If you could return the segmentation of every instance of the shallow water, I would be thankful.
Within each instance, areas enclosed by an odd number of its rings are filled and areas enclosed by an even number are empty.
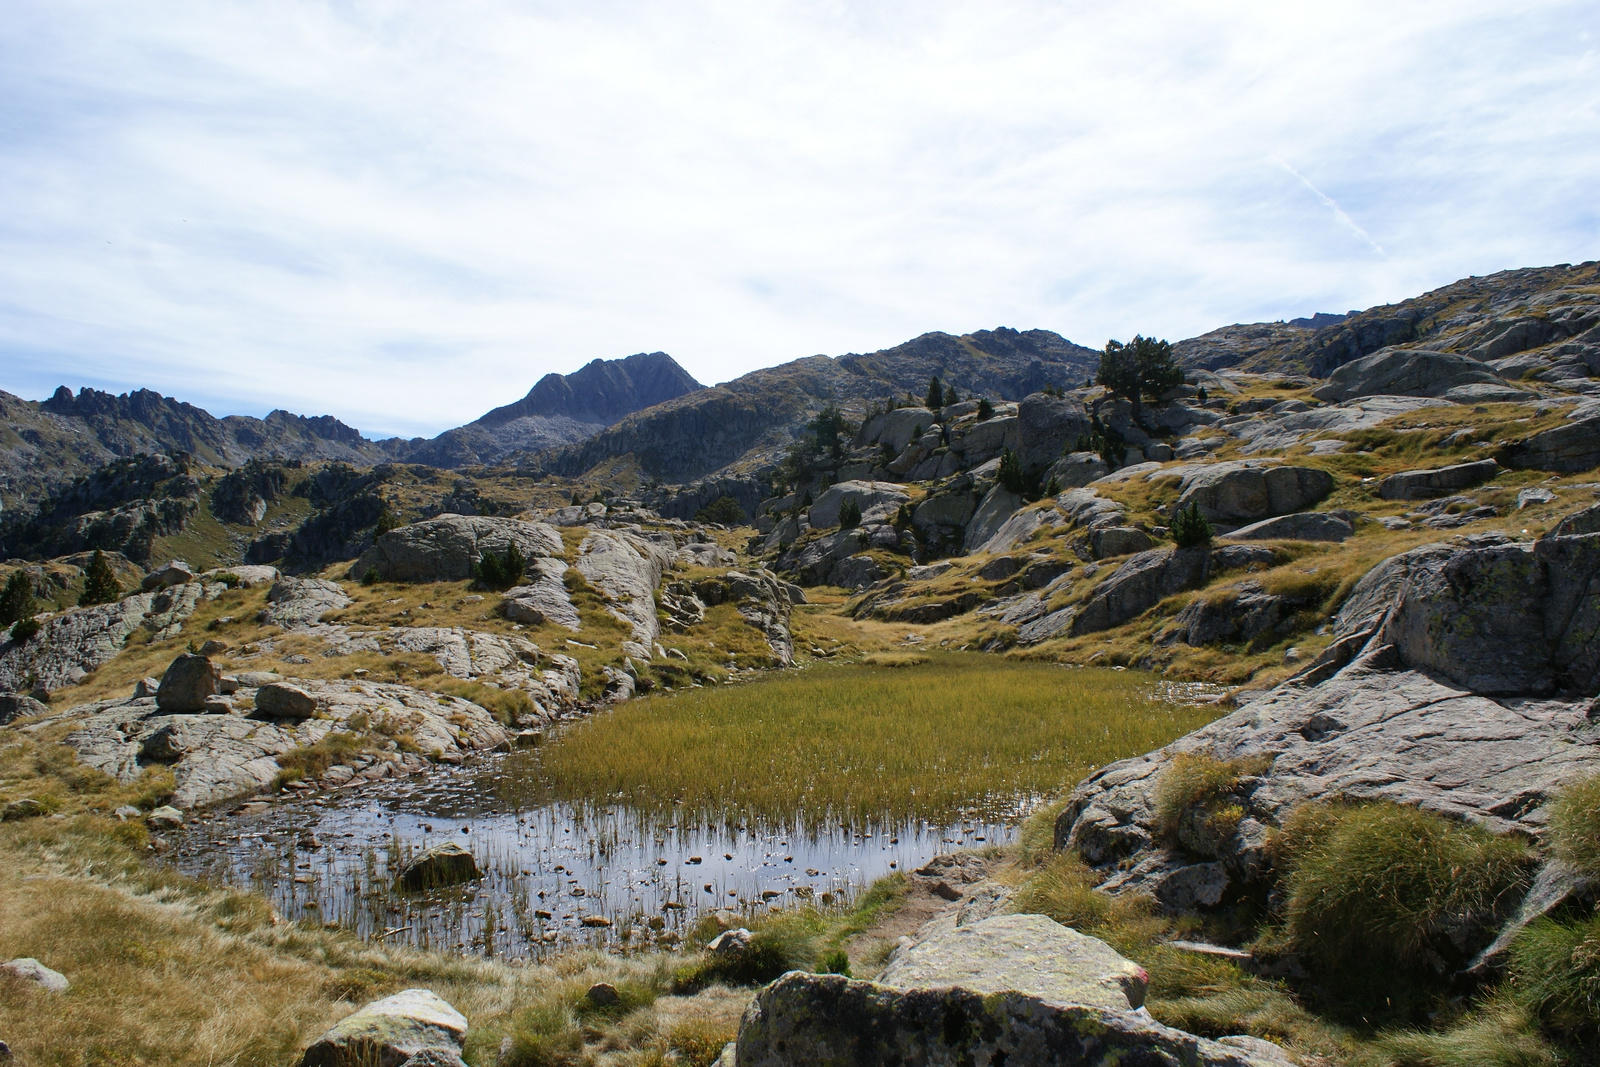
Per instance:
[[[829,827],[809,834],[732,819],[671,821],[620,806],[576,810],[568,804],[524,802],[528,761],[516,755],[490,757],[467,768],[441,768],[408,780],[380,784],[357,795],[338,794],[286,801],[258,814],[221,816],[197,822],[178,840],[170,858],[185,873],[259,890],[290,920],[320,920],[398,944],[523,958],[570,945],[670,944],[703,914],[724,909],[747,913],[809,901],[823,907],[846,907],[867,884],[893,871],[914,869],[942,851],[1012,841],[1015,821],[987,815],[937,827],[922,823]],[[420,895],[393,891],[394,872],[411,855],[450,840],[470,848],[486,876],[471,883]]]

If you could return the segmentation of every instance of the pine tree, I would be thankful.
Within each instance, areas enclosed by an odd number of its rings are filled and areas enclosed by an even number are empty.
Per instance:
[[[1019,495],[1024,493],[1027,484],[1019,456],[1012,449],[1007,448],[1003,450],[998,473],[1000,484],[1008,491]]]
[[[1113,395],[1124,397],[1130,401],[1135,422],[1139,416],[1144,396],[1155,397],[1166,390],[1184,383],[1184,372],[1175,360],[1168,342],[1137,335],[1126,345],[1113,340],[1108,342],[1100,361],[1095,380]]]
[[[121,598],[121,589],[102,550],[96,549],[92,555],[85,573],[85,585],[78,604],[84,606],[113,602]]]
[[[10,626],[14,623],[31,618],[38,610],[31,581],[25,571],[20,568],[12,572],[0,596],[0,626]]]
[[[960,402],[959,394],[953,386],[948,385],[945,387],[943,399],[944,406],[951,406]]]
[[[1196,501],[1185,508],[1176,511],[1170,527],[1170,533],[1178,547],[1192,547],[1208,544],[1213,538],[1213,528],[1200,509]]]
[[[924,402],[924,406],[933,411],[937,411],[943,406],[944,392],[942,385],[938,377],[934,376],[930,381]]]
[[[839,524],[841,530],[853,529],[860,525],[862,514],[858,501],[853,497],[848,497],[842,504],[839,514]]]
[[[983,421],[993,416],[994,412],[993,404],[985,397],[979,399],[976,413],[978,421]]]

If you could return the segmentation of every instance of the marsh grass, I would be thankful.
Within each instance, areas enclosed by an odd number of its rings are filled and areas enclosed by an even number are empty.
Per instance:
[[[1155,699],[1152,679],[1139,674],[1006,661],[975,654],[929,653],[927,663],[894,668],[855,664],[822,664],[750,685],[726,686],[633,702],[574,726],[541,751],[538,787],[568,803],[622,802],[659,816],[740,821],[756,817],[777,825],[819,826],[829,821],[865,824],[952,820],[967,812],[1003,817],[1032,800],[1049,795],[1104,763],[1158,747],[1214,718],[1217,709],[1177,706]]]

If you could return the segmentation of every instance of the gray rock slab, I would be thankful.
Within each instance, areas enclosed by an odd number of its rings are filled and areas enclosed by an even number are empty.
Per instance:
[[[553,557],[534,561],[528,568],[529,581],[505,591],[502,608],[507,618],[529,625],[539,625],[548,621],[576,632],[581,629],[581,618],[572,603],[564,581],[567,564],[562,560]]]
[[[1088,1067],[1107,1064],[1181,1064],[1193,1067],[1281,1067],[1281,1060],[1262,1060],[1251,1052],[1162,1026],[1143,1013],[1053,1003],[1019,992],[984,994],[959,988],[903,990],[837,976],[791,972],[760,991],[742,1021],[732,1060],[736,1067],[859,1067],[863,1064],[966,1065],[977,1067]]]
[[[472,577],[476,566],[485,552],[502,553],[514,543],[527,560],[560,555],[565,551],[559,532],[547,523],[500,517],[445,515],[385,532],[351,567],[350,577],[358,579],[375,569],[384,580],[413,582],[466,580]]]
[[[268,594],[268,604],[259,615],[259,621],[269,625],[276,625],[288,630],[302,629],[316,625],[327,613],[348,607],[353,601],[337,583],[322,579],[282,578],[274,583]]]
[[[1505,389],[1506,383],[1482,362],[1465,355],[1421,349],[1386,348],[1334,368],[1326,384],[1312,392],[1318,400],[1340,402],[1371,395],[1394,395],[1443,397],[1451,390],[1462,386],[1485,385]]]
[[[1347,513],[1303,512],[1266,519],[1237,529],[1226,535],[1231,540],[1264,540],[1277,539],[1311,541],[1341,542],[1354,535],[1354,525]]]
[[[1388,476],[1379,483],[1378,494],[1384,500],[1408,501],[1441,497],[1480,484],[1495,477],[1502,470],[1493,458],[1476,461],[1428,469],[1402,472]]]
[[[879,984],[902,989],[958,987],[980,993],[1022,992],[1052,1003],[1090,1005],[1119,1011],[1142,1007],[1149,978],[1143,968],[1123,957],[1104,942],[1071,929],[1045,916],[1024,914],[999,916],[951,928],[897,952],[876,980]]]

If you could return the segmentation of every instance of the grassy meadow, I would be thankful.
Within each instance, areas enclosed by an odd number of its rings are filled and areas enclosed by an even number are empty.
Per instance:
[[[571,727],[538,755],[538,773],[524,787],[551,791],[552,798],[580,804],[622,802],[647,811],[737,822],[750,818],[805,828],[836,820],[860,824],[1010,815],[1021,802],[1052,795],[1107,762],[1155,749],[1215,718],[1216,708],[1177,705],[1157,698],[1151,677],[1134,672],[1012,662],[980,654],[936,653],[872,657],[861,663],[820,664],[755,683],[694,690],[632,702]]]

